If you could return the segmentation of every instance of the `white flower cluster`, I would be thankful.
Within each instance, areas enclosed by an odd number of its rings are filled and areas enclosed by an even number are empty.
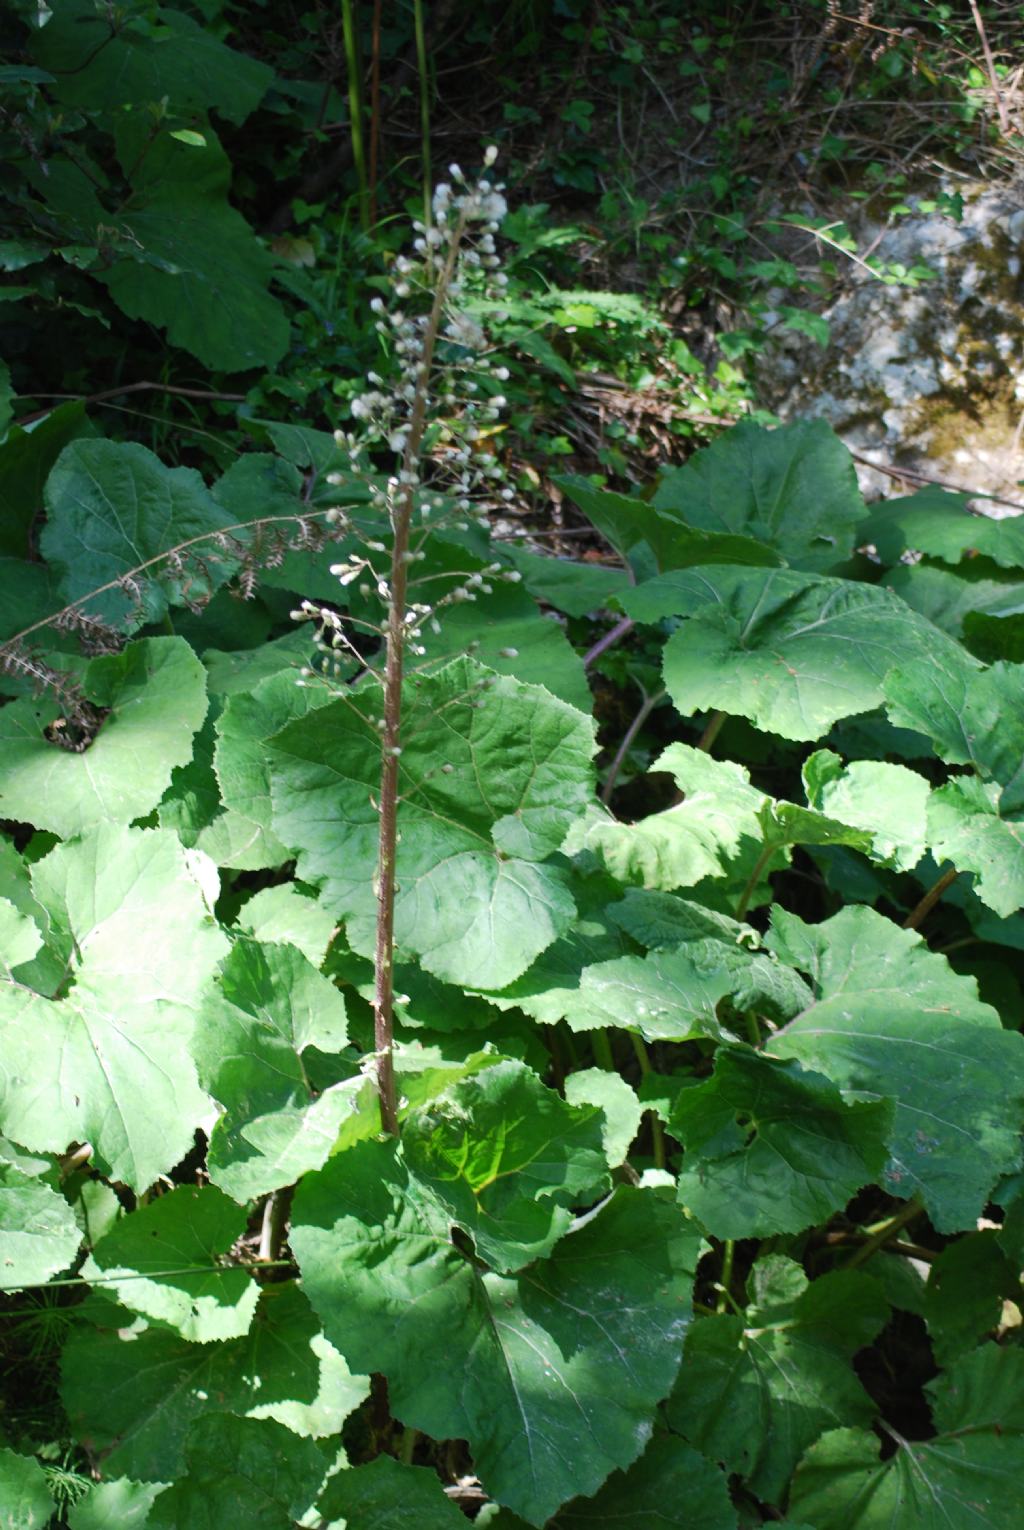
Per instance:
[[[457,165],[451,165],[448,181],[434,189],[429,223],[416,223],[412,254],[395,259],[388,299],[376,295],[370,305],[387,364],[367,374],[365,390],[350,401],[353,428],[335,432],[336,443],[352,464],[349,472],[327,474],[329,483],[351,482],[351,468],[362,475],[369,491],[367,507],[346,511],[349,528],[362,531],[361,546],[330,568],[342,587],[355,586],[363,598],[379,598],[385,608],[381,623],[355,623],[383,636],[392,605],[389,575],[375,566],[373,554],[388,554],[397,515],[414,500],[416,529],[403,560],[411,564],[425,560],[424,544],[431,529],[442,523],[468,529],[470,517],[489,528],[488,510],[515,497],[494,447],[506,398],[498,389],[509,377],[508,367],[492,365],[486,315],[500,311],[506,281],[495,239],[507,208],[502,186],[484,177],[471,184]],[[436,614],[447,606],[493,592],[493,578],[518,583],[520,574],[495,562],[484,569],[408,578],[409,597],[425,583],[437,580],[441,590],[431,601],[408,600],[402,621],[410,653],[425,657],[424,632],[440,633]],[[362,659],[346,632],[348,622],[329,609],[304,601],[295,617],[315,621],[327,671],[338,675],[341,657]],[[398,464],[384,480],[375,470],[374,458],[387,451]],[[498,151],[486,151],[485,171],[493,165]]]

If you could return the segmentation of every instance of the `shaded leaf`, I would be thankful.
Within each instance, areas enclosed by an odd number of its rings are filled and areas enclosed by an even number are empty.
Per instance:
[[[822,924],[811,926],[777,908],[769,943],[779,956],[809,975],[817,1002],[772,1037],[771,1052],[797,1058],[804,1066],[825,1074],[848,1094],[894,1100],[895,1113],[885,1180],[888,1189],[901,1197],[921,1194],[934,1226],[944,1232],[974,1225],[999,1174],[1019,1165],[1019,1101],[1024,1093],[1024,1039],[1002,1028],[997,1013],[978,999],[974,979],[954,973],[945,958],[929,951],[915,932],[900,929],[870,909],[850,906]]]
[[[898,1450],[880,1463],[878,1436],[866,1430],[843,1428],[829,1433],[804,1456],[794,1479],[789,1506],[794,1516],[805,1516],[820,1530],[943,1530],[962,1525],[984,1530],[1015,1530],[1024,1512],[1024,1413],[1024,1359],[1019,1350],[1003,1350],[989,1344],[957,1364],[947,1373],[928,1383],[938,1434],[934,1439],[909,1441],[897,1438]]]
[[[0,710],[0,799],[5,815],[69,837],[105,824],[126,824],[146,814],[159,802],[170,781],[173,769],[191,759],[193,735],[200,729],[207,709],[204,672],[192,649],[180,638],[156,637],[130,644],[121,654],[94,658],[85,668],[81,686],[86,696],[106,713],[94,739],[79,753],[60,746],[45,735],[62,724],[59,704],[46,700],[14,702]]]
[[[81,1234],[72,1211],[64,1197],[37,1178],[30,1177],[12,1164],[0,1162],[0,1285],[7,1290],[42,1283],[70,1265],[81,1243]]]
[[[81,1271],[86,1279],[102,1278],[104,1292],[144,1318],[175,1329],[183,1338],[200,1343],[236,1338],[248,1332],[260,1291],[248,1270],[226,1264],[224,1257],[246,1229],[246,1216],[214,1186],[180,1185],[120,1220],[96,1245]]]
[[[185,1439],[190,1423],[221,1411],[275,1420],[297,1434],[319,1439],[338,1433],[345,1418],[367,1397],[369,1379],[353,1375],[328,1342],[296,1282],[263,1286],[252,1325],[245,1336],[222,1343],[193,1345],[169,1329],[151,1328],[138,1332],[119,1327],[93,1327],[83,1324],[74,1330],[63,1351],[61,1397],[78,1436],[104,1461],[104,1471],[149,1481],[170,1481],[183,1472]]]
[[[294,1205],[291,1239],[310,1299],[323,1318],[326,1332],[357,1368],[366,1362],[387,1374],[392,1408],[399,1419],[438,1438],[467,1438],[487,1491],[537,1526],[570,1497],[595,1490],[612,1469],[631,1464],[649,1437],[655,1404],[670,1388],[677,1369],[699,1239],[673,1206],[649,1192],[619,1188],[602,1210],[560,1241],[551,1257],[511,1280],[482,1271],[452,1245],[445,1209],[413,1181],[390,1143],[365,1143],[341,1155],[299,1186]],[[447,1384],[454,1367],[461,1377],[458,1389]],[[580,1453],[581,1430],[586,1430],[588,1449]]]

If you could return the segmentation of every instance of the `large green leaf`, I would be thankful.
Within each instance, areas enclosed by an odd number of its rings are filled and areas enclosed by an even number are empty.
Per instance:
[[[190,1424],[222,1411],[276,1421],[298,1434],[320,1439],[337,1433],[345,1419],[368,1395],[368,1378],[352,1375],[334,1348],[326,1341],[301,1289],[294,1281],[263,1286],[253,1323],[245,1336],[224,1343],[191,1344],[169,1329],[150,1328],[137,1332],[112,1316],[110,1328],[79,1324],[66,1343],[62,1358],[61,1396],[76,1433],[112,1476],[121,1473],[140,1480],[170,1482],[183,1471],[185,1437]]]
[[[973,764],[983,776],[1006,785],[1003,806],[1011,812],[1024,805],[1024,666],[999,662],[984,670],[963,650],[944,653],[940,664],[898,666],[886,677],[885,688],[888,715],[896,725],[915,729],[930,738],[941,757],[951,764]]]
[[[76,437],[95,434],[82,401],[62,403],[29,430],[12,424],[0,447],[0,556],[26,560],[31,550],[31,533],[43,506],[43,486],[52,466],[65,446]],[[6,584],[0,594],[0,630],[7,637],[27,623],[23,621],[11,625],[7,613],[20,604],[20,592]],[[46,612],[38,611],[36,615],[48,614],[59,607],[60,601],[51,601]]]
[[[928,833],[933,854],[940,860],[950,859],[958,870],[970,872],[976,876],[976,892],[980,899],[1003,918],[1015,913],[1024,905],[1024,813],[1003,814],[1000,810],[1000,787],[963,775],[933,792],[928,809]]]
[[[104,827],[70,844],[58,846],[33,869],[33,890],[69,943],[69,988],[59,999],[48,999],[16,984],[0,985],[0,1123],[9,1136],[30,1149],[63,1152],[72,1142],[92,1143],[95,1160],[112,1176],[142,1191],[193,1147],[193,1132],[209,1110],[188,1051],[198,998],[226,945],[207,911],[202,882],[210,863],[184,851],[170,832]]]
[[[726,970],[702,967],[687,949],[656,950],[643,957],[629,955],[587,967],[583,971],[578,992],[568,996],[564,1014],[572,1030],[587,1030],[604,1026],[617,1026],[637,1032],[648,1041],[682,1041],[696,1037],[726,1039],[716,1016],[716,1004],[730,989],[730,979]]]
[[[685,1525],[701,1530],[735,1530],[737,1519],[724,1475],[715,1464],[676,1438],[663,1437],[653,1440],[641,1458],[629,1469],[614,1473],[595,1498],[570,1503],[551,1523],[551,1530],[637,1530],[682,1530]],[[505,1522],[501,1515],[495,1522],[495,1530],[504,1530]]]
[[[101,276],[115,302],[128,315],[166,329],[168,341],[188,351],[211,369],[232,372],[276,364],[288,349],[289,327],[286,311],[268,289],[275,263],[242,215],[229,202],[231,165],[214,133],[206,126],[203,146],[183,145],[166,132],[151,143],[150,128],[141,114],[131,114],[118,128],[118,155],[134,190],[126,206],[111,221],[121,236],[119,258]]]
[[[592,792],[593,726],[591,720],[538,688],[489,672],[464,659],[409,681],[399,776],[400,804],[395,929],[400,955],[419,954],[423,967],[449,982],[499,990],[520,975],[569,925],[575,911],[564,869],[544,861],[559,847],[570,823]],[[299,875],[320,887],[326,905],[347,920],[350,944],[364,954],[372,950],[376,898],[366,870],[375,863],[379,820],[374,801],[379,781],[379,687],[371,680],[351,695],[289,724],[273,739],[270,751],[275,834],[298,855]]]
[[[595,809],[575,821],[563,846],[568,854],[589,850],[598,854],[610,872],[623,883],[640,882],[645,888],[664,890],[692,886],[703,878],[720,876],[743,850],[756,851],[761,833],[757,814],[765,795],[750,784],[747,770],[729,761],[720,761],[689,745],[673,744],[653,763],[655,769],[671,770],[685,798],[677,805],[633,823],[623,823]]]
[[[896,1101],[886,1182],[890,1191],[906,1198],[920,1193],[936,1228],[951,1232],[975,1225],[998,1175],[1016,1168],[1020,1159],[1019,1125],[1024,1086],[1024,1038],[1003,1029],[995,1011],[978,999],[974,979],[954,973],[945,958],[929,951],[915,932],[900,929],[869,908],[849,907],[823,923],[811,927],[793,915],[776,909],[771,946],[779,956],[810,976],[817,1002],[772,1037],[771,1049],[829,1077],[844,1091]]]
[[[335,1142],[342,1121],[356,1109],[361,1075],[351,1084],[315,1091],[300,1055],[307,1046],[337,1053],[346,1043],[346,1014],[343,996],[293,945],[237,941],[202,1009],[192,1047],[203,1084],[225,1109],[210,1135],[208,1166],[212,1181],[241,1203],[296,1181],[305,1171],[322,1166]]]
[[[24,821],[69,837],[105,824],[126,824],[148,813],[161,799],[175,769],[191,759],[193,735],[201,728],[207,707],[205,672],[192,650],[181,638],[157,637],[131,643],[121,654],[94,658],[85,668],[81,684],[85,696],[105,713],[96,736],[80,753],[52,741],[55,728],[61,725],[61,709],[55,701],[17,701],[0,710],[0,805],[7,818]]]
[[[166,468],[152,452],[137,443],[79,439],[64,449],[45,484],[47,522],[39,539],[43,555],[60,576],[60,592],[67,602],[78,601],[103,588],[105,593],[85,602],[84,612],[119,627],[126,623],[135,607],[137,594],[145,621],[164,617],[170,604],[184,604],[190,593],[200,595],[226,577],[226,567],[209,561],[218,552],[212,535],[233,523],[192,468]],[[204,537],[194,550],[206,556],[210,579],[195,570],[178,574],[166,563],[138,576],[135,589],[117,587],[117,582],[176,548]]]
[[[1011,1261],[1000,1245],[999,1236],[991,1227],[968,1235],[947,1245],[930,1266],[923,1296],[922,1313],[927,1323],[933,1351],[939,1365],[946,1366],[976,1346],[985,1335],[999,1326],[1005,1302],[1015,1300],[1020,1294],[1020,1272],[1016,1261]]]
[[[883,698],[883,681],[888,670],[914,656],[931,662],[952,642],[882,587],[781,569],[760,571],[712,568],[660,577],[619,598],[622,605],[637,621],[652,622],[671,615],[686,619],[664,648],[663,673],[672,702],[685,714],[714,708],[746,717],[762,728],[792,740],[819,739],[838,719],[874,709]]]
[[[681,1089],[669,1119],[670,1130],[685,1149],[678,1185],[679,1200],[715,1237],[727,1239],[794,1233],[826,1220],[866,1185],[877,1179],[885,1166],[891,1111],[883,1101],[845,1104],[837,1088],[819,1075],[744,1048],[731,1047],[718,1049],[713,1078]]]
[[[667,1410],[670,1423],[703,1452],[743,1478],[757,1497],[775,1505],[781,1501],[801,1453],[827,1430],[849,1422],[870,1424],[875,1407],[849,1364],[855,1352],[870,1343],[886,1321],[887,1307],[874,1285],[855,1272],[828,1273],[809,1286],[799,1266],[792,1266],[793,1275],[773,1292],[771,1279],[763,1296],[742,1316],[727,1315],[695,1323],[687,1336],[683,1364]],[[769,1256],[756,1269],[791,1264],[779,1256]]]
[[[866,1430],[842,1428],[828,1434],[805,1455],[796,1473],[790,1498],[791,1513],[806,1517],[819,1530],[955,1530],[1017,1530],[1024,1514],[1024,1357],[1019,1350],[985,1346],[928,1384],[938,1435],[925,1441],[896,1438],[898,1449],[880,1462],[878,1435]]]
[[[54,1508],[46,1476],[40,1464],[32,1457],[21,1454],[0,1445],[0,1503],[3,1507],[5,1530],[43,1530],[50,1522]]]
[[[904,552],[911,549],[957,565],[963,558],[981,555],[1006,568],[1024,568],[1024,520],[1015,515],[997,519],[987,515],[971,513],[971,496],[948,492],[931,484],[910,496],[887,501],[875,509],[863,528],[862,539],[875,545],[879,557],[886,563],[898,563]]]
[[[632,554],[636,563],[636,548],[649,548],[657,568],[662,571],[706,564],[736,564],[750,566],[777,566],[782,560],[775,551],[751,535],[738,535],[721,526],[709,529],[686,523],[660,506],[657,499],[651,503],[611,491],[596,488],[585,479],[571,476],[558,479],[559,484],[613,546],[625,556]]]
[[[125,1477],[111,1481],[94,1483],[84,1497],[68,1510],[67,1521],[70,1530],[145,1530],[150,1510],[155,1499],[164,1489],[165,1484],[133,1482]]]
[[[601,1110],[593,1105],[572,1106],[547,1087],[521,1062],[506,1060],[462,1081],[407,1120],[402,1133],[406,1161],[415,1180],[429,1186],[452,1220],[472,1236],[478,1251],[493,1269],[509,1274],[547,1254],[573,1223],[572,1207],[593,1201],[608,1185]]]
[[[324,1476],[325,1460],[314,1442],[297,1436],[278,1423],[237,1417],[227,1413],[215,1413],[191,1425],[184,1444],[185,1474],[156,1499],[147,1522],[147,1530],[204,1530],[235,1523],[249,1530],[290,1530],[312,1505]]]
[[[70,1265],[81,1243],[81,1233],[68,1202],[47,1184],[22,1172],[12,1164],[0,1162],[0,1285],[8,1290],[44,1282]]]
[[[154,9],[151,18],[139,13],[114,29],[88,0],[64,0],[45,25],[32,33],[32,52],[38,63],[55,75],[54,93],[66,105],[107,111],[134,105],[154,105],[168,97],[176,113],[211,107],[238,125],[255,109],[274,76],[270,66],[249,55],[232,50],[190,15],[173,8]]]
[[[252,688],[230,696],[215,725],[217,740],[214,753],[214,766],[224,804],[231,821],[230,828],[217,818],[200,837],[199,844],[220,863],[245,871],[278,866],[288,859],[288,851],[273,833],[269,765],[264,742],[290,721],[332,701],[332,693],[325,684],[298,685],[296,673],[286,669],[261,681]]]
[[[325,1169],[305,1179],[296,1193],[291,1238],[307,1291],[331,1338],[356,1368],[366,1364],[387,1374],[391,1404],[398,1418],[439,1438],[466,1438],[487,1490],[538,1526],[571,1496],[594,1492],[611,1470],[631,1464],[649,1436],[654,1407],[674,1381],[690,1309],[690,1290],[700,1237],[671,1204],[652,1192],[620,1188],[599,1212],[561,1240],[549,1258],[510,1280],[484,1271],[452,1242],[448,1210],[411,1177],[391,1143],[364,1143],[331,1160]]]
[[[403,1465],[388,1455],[381,1455],[366,1465],[342,1471],[333,1476],[317,1504],[319,1515],[333,1523],[342,1519],[347,1526],[378,1530],[460,1530],[464,1530],[465,1518],[454,1504],[446,1498],[437,1474],[433,1470]]]
[[[102,1279],[104,1292],[150,1321],[173,1328],[185,1339],[201,1343],[238,1337],[248,1332],[260,1292],[248,1271],[224,1263],[224,1257],[246,1230],[246,1216],[214,1186],[180,1185],[117,1222],[96,1244],[81,1273],[88,1279]]]
[[[743,534],[776,549],[789,563],[798,568],[825,570],[848,558],[865,511],[849,451],[823,420],[794,423],[771,430],[743,421],[685,464],[663,474],[653,504],[680,517],[689,525],[706,531]]]
[[[505,550],[522,577],[525,588],[537,599],[571,616],[581,617],[607,605],[612,598],[627,589],[631,582],[629,570],[599,563],[575,562],[558,557],[541,555],[510,543]]]
[[[803,766],[803,780],[809,803],[831,818],[871,834],[874,856],[902,870],[914,868],[924,853],[927,841],[926,814],[930,788],[927,779],[901,765],[871,760],[855,760],[844,767],[839,756],[828,750],[820,750],[810,756]]]

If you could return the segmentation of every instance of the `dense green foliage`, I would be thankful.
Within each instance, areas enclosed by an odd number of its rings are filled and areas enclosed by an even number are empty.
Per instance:
[[[1024,871],[1024,535],[937,488],[867,506],[847,450],[822,421],[775,427],[761,415],[714,434],[749,403],[748,359],[776,321],[828,339],[809,301],[843,279],[838,266],[765,255],[757,135],[793,153],[820,105],[809,178],[818,194],[838,180],[903,216],[907,169],[870,136],[884,120],[894,141],[939,102],[947,155],[998,154],[954,8],[890,5],[849,34],[819,5],[487,6],[462,19],[428,7],[426,78],[417,61],[418,5],[386,17],[379,48],[393,140],[376,181],[340,85],[350,44],[369,50],[373,8],[56,3],[12,8],[7,83],[0,483],[0,1327],[0,1525],[26,1530],[156,1530],[491,1526],[836,1530],[1016,1530],[1024,1513],[1024,1361],[1021,1357]],[[439,618],[418,632],[404,689],[394,937],[398,1136],[381,1131],[373,1018],[381,772],[379,593],[394,531],[380,492],[400,450],[385,437],[352,454],[370,369],[394,375],[368,296],[400,292],[397,217],[431,169],[417,94],[479,162],[473,86],[454,85],[444,118],[442,44],[461,66],[496,48],[500,138],[516,179],[558,203],[514,206],[502,226],[506,298],[464,295],[471,324],[487,326],[498,472],[489,494],[418,541],[414,568]],[[643,150],[627,151],[621,110],[641,84],[669,110],[666,142],[694,167],[684,193],[653,197]],[[658,407],[587,422],[588,389],[615,386]],[[675,319],[728,313],[716,350]],[[457,435],[440,424],[424,451],[440,475]],[[928,276],[870,258],[877,279],[915,284]],[[421,163],[403,165],[398,136],[411,123]],[[530,101],[559,105],[553,134]],[[830,222],[832,254],[853,243]]]

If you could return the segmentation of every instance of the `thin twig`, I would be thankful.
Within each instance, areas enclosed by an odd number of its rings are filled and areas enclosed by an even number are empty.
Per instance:
[[[586,653],[583,658],[584,668],[588,668],[604,653],[618,642],[634,628],[634,620],[627,617],[621,620],[598,640]]]
[[[649,715],[665,696],[667,691],[663,689],[644,695],[643,703],[627,729],[611,762],[600,795],[600,800],[607,806],[612,797],[621,768],[636,737]]]
[[[1024,512],[1024,504],[981,490],[968,488],[939,477],[908,468],[897,468],[877,462],[862,454],[848,448],[851,456],[854,460],[887,476],[896,479],[908,479],[918,482],[934,485],[971,498],[980,498]]]
[[[80,402],[87,405],[143,391],[156,391],[175,396],[194,399],[234,402],[243,402],[247,395],[201,389],[180,387],[147,380],[143,380],[86,396],[67,393],[35,393],[30,396],[56,400]],[[48,407],[22,417],[12,423],[23,427],[47,416],[54,411]]]
[[[996,104],[1001,133],[1005,136],[1010,132],[1010,122],[1004,99],[1000,90],[993,57],[980,11],[976,0],[969,0],[972,15],[982,46],[987,73]]]

